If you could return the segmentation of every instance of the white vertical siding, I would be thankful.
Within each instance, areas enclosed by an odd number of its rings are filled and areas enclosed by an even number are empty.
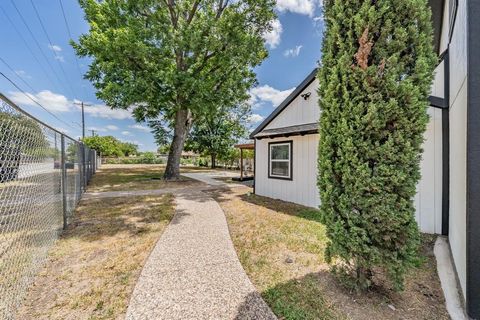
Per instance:
[[[311,207],[318,207],[320,203],[318,191],[316,186],[317,164],[318,134],[313,135],[298,136],[287,138],[264,139],[256,141],[256,152],[255,193],[261,195],[273,198],[296,203]],[[280,141],[292,141],[293,154],[292,152],[293,167],[292,180],[284,180],[268,178],[268,142],[278,142]]]
[[[430,120],[425,133],[425,141],[423,145],[423,149],[422,160],[420,165],[422,177],[417,186],[417,193],[415,197],[416,219],[422,232],[437,234],[441,234],[442,220],[442,110],[431,107],[428,110]]]
[[[308,86],[274,119],[264,128],[269,129],[286,127],[294,125],[313,123],[318,121],[320,113],[318,105],[318,95],[317,91],[319,84],[318,78],[316,79]],[[311,95],[306,101],[301,95],[310,92]]]
[[[449,242],[458,277],[465,297],[466,289],[466,171],[466,136],[467,112],[467,10],[465,1],[459,1],[456,21],[451,43],[449,48],[450,58],[450,107],[449,111],[450,125],[450,198]]]
[[[316,184],[317,174],[317,156],[319,134],[314,135],[298,136],[287,138],[281,138],[257,140],[255,154],[256,158],[255,189],[256,194],[313,207],[318,207],[320,203],[319,192]],[[417,194],[414,200],[416,209],[416,218],[422,232],[431,233],[441,233],[442,217],[442,118],[440,109],[429,108],[430,121],[425,136],[424,151],[421,164],[422,178],[417,187]],[[293,181],[273,179],[268,178],[268,142],[293,141]]]

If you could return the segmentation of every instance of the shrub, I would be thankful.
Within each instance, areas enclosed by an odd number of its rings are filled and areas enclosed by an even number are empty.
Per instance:
[[[324,7],[326,28],[323,44],[322,66],[319,71],[320,86],[319,91],[321,108],[319,154],[319,176],[318,183],[321,200],[321,214],[331,240],[326,251],[327,259],[337,261],[337,270],[349,279],[356,289],[365,289],[371,285],[374,270],[384,269],[397,290],[402,289],[405,272],[416,263],[419,240],[418,228],[414,218],[414,208],[413,199],[420,176],[421,145],[428,120],[426,112],[436,59],[433,49],[431,14],[426,0],[405,0],[361,1],[327,0]]]

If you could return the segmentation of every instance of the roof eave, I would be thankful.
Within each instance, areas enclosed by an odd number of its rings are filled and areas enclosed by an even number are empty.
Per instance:
[[[274,119],[292,102],[295,98],[303,92],[303,90],[315,80],[317,73],[318,69],[316,67],[302,82],[275,110],[250,134],[249,138],[254,139],[256,134],[260,132]]]

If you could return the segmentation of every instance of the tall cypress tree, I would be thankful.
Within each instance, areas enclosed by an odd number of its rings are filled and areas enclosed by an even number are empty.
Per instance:
[[[417,251],[419,243],[419,232],[414,217],[415,210],[413,200],[416,193],[416,185],[420,178],[420,165],[423,137],[429,119],[427,114],[428,98],[437,59],[433,49],[431,13],[426,0],[371,0],[367,1],[351,0],[325,0],[324,7],[326,30],[324,35],[322,65],[319,71],[320,86],[319,90],[321,114],[320,120],[319,169],[318,183],[321,199],[321,214],[331,240],[327,250],[327,258],[335,260],[343,275],[348,275],[357,289],[364,289],[372,284],[373,271],[379,268],[385,270],[397,289],[402,289],[405,271],[417,262]]]

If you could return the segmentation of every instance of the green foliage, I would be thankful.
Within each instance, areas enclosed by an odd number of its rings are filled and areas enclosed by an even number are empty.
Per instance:
[[[138,145],[129,142],[125,142],[120,144],[120,149],[123,155],[128,157],[129,156],[137,155],[138,153]]]
[[[260,64],[268,54],[262,36],[271,29],[271,23],[275,17],[274,10],[275,0],[241,0],[237,1],[193,0],[160,1],[156,0],[79,0],[90,26],[89,33],[82,35],[78,43],[73,44],[78,55],[92,58],[86,78],[91,80],[97,91],[98,98],[103,99],[110,107],[127,109],[133,106],[133,113],[137,120],[164,119],[175,132],[170,151],[175,155],[172,166],[176,166],[175,170],[166,173],[167,178],[170,174],[178,175],[178,162],[188,132],[193,121],[205,113],[214,112],[218,105],[232,105],[248,100],[248,91],[255,82],[254,67]]]
[[[153,152],[145,152],[141,155],[142,161],[142,163],[151,164],[155,163],[156,159],[156,154]]]
[[[134,155],[138,153],[138,146],[132,143],[122,142],[112,136],[94,136],[90,137],[86,137],[82,140],[88,147],[97,151],[100,152],[103,157],[117,157]]]
[[[433,49],[431,14],[426,0],[407,0],[361,1],[327,0],[324,5],[326,29],[323,45],[322,65],[319,72],[320,87],[319,91],[322,114],[320,121],[319,166],[318,184],[321,198],[321,214],[331,240],[326,252],[329,259],[336,261],[339,272],[350,277],[355,288],[364,289],[372,284],[373,271],[380,267],[385,270],[397,289],[402,289],[405,272],[416,263],[419,233],[414,217],[414,206],[413,201],[420,176],[421,145],[428,120],[426,112],[436,59]]]
[[[194,124],[186,145],[186,150],[190,150],[201,154],[210,156],[212,160],[212,166],[214,166],[217,157],[221,158],[227,156],[231,153],[231,149],[235,143],[247,134],[246,125],[250,110],[248,105],[244,104],[230,107],[219,106],[215,113],[208,113],[203,116]]]
[[[145,157],[144,155],[145,153],[139,156],[134,157],[130,157],[108,158],[103,158],[104,163],[107,164],[165,164],[166,162],[164,158],[156,157],[155,154],[152,158],[151,153],[150,151]]]

